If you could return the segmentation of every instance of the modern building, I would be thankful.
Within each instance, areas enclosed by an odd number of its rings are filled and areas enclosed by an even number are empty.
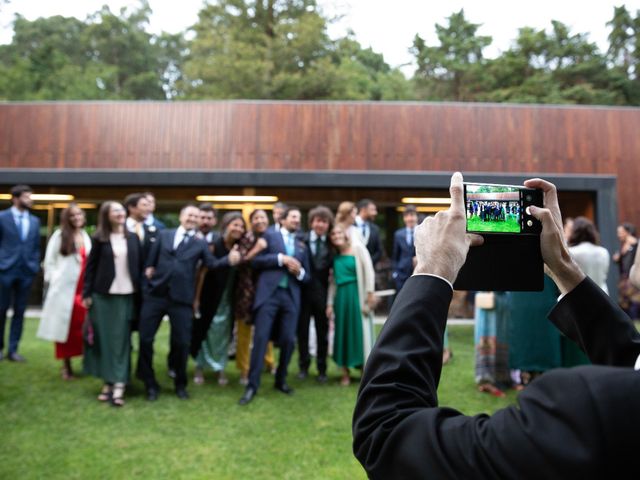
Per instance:
[[[614,231],[619,220],[640,224],[636,195],[640,169],[640,108],[447,103],[221,101],[217,102],[65,102],[0,104],[0,191],[6,192],[13,183],[29,183],[38,193],[70,195],[90,210],[106,199],[121,199],[132,191],[151,190],[157,195],[160,216],[172,223],[179,206],[202,195],[242,195],[230,202],[215,201],[219,209],[252,209],[258,196],[271,196],[306,210],[320,202],[334,208],[341,200],[373,199],[378,205],[389,252],[392,231],[398,227],[403,198],[419,198],[421,210],[429,214],[444,207],[437,200],[448,196],[447,188],[451,171],[461,170],[468,181],[519,184],[527,177],[542,176],[557,184],[564,216],[584,215],[595,220],[601,233],[603,245],[613,252],[618,247]],[[36,205],[48,230],[43,232],[43,239],[57,221],[56,211],[66,202],[46,199]]]

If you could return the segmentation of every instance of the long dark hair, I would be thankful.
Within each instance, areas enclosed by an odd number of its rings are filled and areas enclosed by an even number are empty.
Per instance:
[[[109,213],[111,208],[113,204],[121,205],[118,201],[108,200],[103,203],[99,209],[97,227],[94,236],[96,239],[102,242],[108,242],[110,239],[110,234],[113,232],[109,218]],[[124,228],[124,233],[125,237],[128,236],[128,232],[127,228]]]
[[[221,231],[223,239],[226,233],[226,230],[230,223],[236,220],[242,220],[245,232],[247,231],[247,226],[245,221],[241,213],[237,211],[232,211],[227,213],[222,217],[221,224]]]
[[[599,244],[599,235],[595,226],[591,220],[583,216],[579,216],[573,220],[572,230],[568,240],[568,243],[571,247],[583,242],[588,242],[597,245]]]
[[[77,250],[75,242],[75,228],[71,222],[72,210],[77,209],[84,213],[78,206],[76,203],[70,203],[66,208],[61,211],[60,216],[61,243],[60,248],[60,255],[67,256],[76,252]]]

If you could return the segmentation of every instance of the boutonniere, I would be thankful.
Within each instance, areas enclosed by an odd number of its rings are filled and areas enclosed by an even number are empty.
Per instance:
[[[157,228],[153,225],[152,225],[148,227],[148,231],[151,233],[155,233],[157,230]]]

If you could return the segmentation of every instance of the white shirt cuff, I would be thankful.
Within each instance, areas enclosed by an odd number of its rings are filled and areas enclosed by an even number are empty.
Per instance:
[[[430,276],[441,279],[442,280],[448,284],[451,288],[453,292],[454,289],[453,286],[451,282],[445,278],[434,274],[422,273],[414,273],[413,276]]]
[[[277,256],[278,266],[281,267],[283,266],[283,255],[282,253],[278,253]]]
[[[300,271],[297,277],[296,276],[297,280],[302,281],[304,278],[305,274],[305,270],[302,266],[300,270]]]

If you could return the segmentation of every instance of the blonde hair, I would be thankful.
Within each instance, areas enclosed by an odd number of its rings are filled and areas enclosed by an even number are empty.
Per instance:
[[[339,204],[336,214],[336,224],[348,225],[347,226],[351,224],[351,214],[355,207],[355,203],[348,201],[344,201]]]

